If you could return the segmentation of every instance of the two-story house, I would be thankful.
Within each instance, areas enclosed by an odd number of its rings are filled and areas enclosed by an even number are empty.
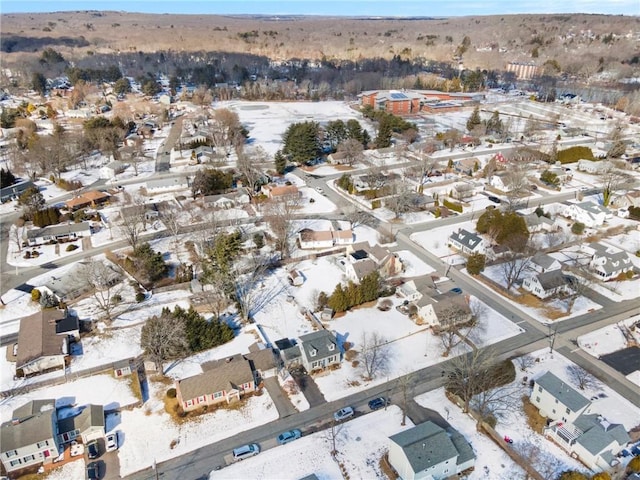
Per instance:
[[[388,459],[402,480],[441,480],[453,477],[474,466],[476,456],[471,446],[460,433],[452,429],[446,431],[431,421],[428,421],[390,437]]]
[[[336,338],[333,333],[326,329],[322,329],[315,332],[303,335],[299,337],[302,362],[306,370],[309,372],[326,368],[331,366],[340,364],[341,360],[341,351]]]
[[[607,281],[614,279],[620,275],[633,271],[633,264],[627,252],[617,248],[599,243],[593,243],[588,246],[593,252],[589,265],[590,269],[602,280]]]
[[[612,218],[612,214],[608,208],[590,201],[583,201],[583,202],[572,204],[566,207],[563,215],[583,224],[589,228],[596,228],[602,226],[606,220]]]
[[[561,270],[552,270],[541,273],[534,273],[523,280],[522,285],[524,289],[530,292],[538,298],[543,299],[550,297],[569,290],[569,282]]]
[[[39,465],[52,463],[60,454],[62,449],[57,440],[58,430],[55,400],[50,399],[33,400],[14,410],[10,421],[5,422],[0,425],[0,459],[7,473],[16,475],[20,470],[35,467]]]
[[[359,283],[364,277],[375,271],[378,272],[381,278],[387,278],[395,276],[401,273],[404,267],[402,261],[397,254],[391,252],[387,249],[377,244],[371,245],[367,242],[359,242],[347,246],[347,253],[344,265],[347,278],[355,283]]]
[[[631,440],[623,425],[610,423],[601,415],[594,411],[594,406],[589,400],[551,372],[547,372],[535,380],[530,397],[531,402],[539,408],[540,414],[552,420],[544,430],[545,436],[549,437],[573,456],[577,458],[594,471],[607,470],[619,463],[617,456],[620,452]]]
[[[448,241],[448,246],[467,255],[470,255],[478,253],[483,255],[485,252],[486,246],[483,238],[476,234],[463,229],[458,229],[449,236]]]

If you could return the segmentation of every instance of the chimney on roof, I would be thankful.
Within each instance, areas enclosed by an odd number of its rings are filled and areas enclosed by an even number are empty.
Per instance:
[[[20,419],[18,418],[14,418],[11,420],[11,424],[13,425],[17,425],[20,424]]]

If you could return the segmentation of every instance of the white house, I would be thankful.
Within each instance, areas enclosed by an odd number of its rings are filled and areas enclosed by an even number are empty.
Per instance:
[[[544,435],[552,439],[572,456],[576,457],[594,471],[607,470],[619,463],[617,455],[631,440],[623,425],[609,423],[602,415],[594,411],[593,404],[582,395],[565,382],[550,372],[546,372],[535,381],[530,397],[531,402],[539,408],[540,414],[550,419],[551,423],[544,430]]]
[[[478,234],[470,232],[464,229],[459,229],[452,233],[448,239],[448,243],[449,247],[453,248],[465,254],[469,255],[477,253],[484,254],[486,247],[484,240]]]
[[[91,235],[91,228],[89,222],[81,222],[77,223],[70,223],[58,225],[53,225],[41,228],[23,230],[23,240],[27,241],[28,245],[32,246],[42,244],[51,241],[61,241],[59,240],[71,241]]]
[[[592,174],[600,174],[610,169],[611,167],[611,163],[605,160],[601,160],[595,161],[582,159],[578,161],[578,170],[581,171]]]
[[[428,421],[390,437],[388,459],[402,480],[440,480],[452,477],[474,466],[476,457],[472,447],[460,433],[453,429],[445,430],[431,421]]]
[[[541,252],[537,252],[534,256],[530,258],[529,262],[528,267],[538,273],[544,273],[549,271],[561,269],[561,263],[556,259],[547,254]]]
[[[346,277],[355,283],[359,283],[362,279],[374,271],[378,271],[381,278],[387,278],[395,276],[402,272],[404,267],[402,262],[398,255],[393,253],[377,244],[372,246],[367,242],[359,242],[347,246],[347,254],[344,264]]]
[[[163,178],[155,180],[148,180],[146,183],[146,189],[148,193],[156,194],[157,193],[162,193],[170,191],[188,189],[189,187],[188,179],[185,177],[175,177],[173,178]]]
[[[400,296],[410,302],[413,302],[418,300],[422,297],[422,293],[418,291],[418,290],[414,281],[410,280],[397,287],[396,294]]]
[[[624,194],[620,194],[612,196],[610,206],[617,208],[628,209],[629,207],[633,207],[640,208],[640,191],[634,190]]]
[[[489,185],[501,191],[506,192],[510,191],[511,187],[511,181],[509,177],[509,172],[505,171],[501,171],[496,173],[490,177],[489,181]]]
[[[605,281],[611,280],[626,272],[633,271],[633,264],[627,252],[617,248],[599,243],[593,243],[588,246],[594,251],[589,265],[590,269],[601,279]]]
[[[330,248],[336,246],[344,246],[354,244],[354,237],[352,229],[342,230],[336,230],[332,229],[323,231],[313,230],[308,228],[304,228],[298,232],[298,240],[301,249],[313,249]]]
[[[117,160],[115,160],[100,168],[99,174],[101,179],[111,179],[115,178],[119,174],[121,173],[129,166],[125,163]]]
[[[580,415],[590,413],[591,402],[565,382],[550,372],[547,372],[534,381],[534,386],[530,395],[530,400],[539,410],[541,415],[554,421],[559,419],[563,422],[574,422]]]
[[[610,210],[603,206],[590,201],[582,201],[584,202],[568,205],[564,211],[564,216],[565,216],[583,224],[589,228],[596,228],[602,226],[606,219],[613,218]]]
[[[544,299],[549,297],[569,290],[569,286],[565,276],[561,270],[551,270],[543,273],[538,273],[530,276],[524,279],[522,284],[523,288],[539,298]]]

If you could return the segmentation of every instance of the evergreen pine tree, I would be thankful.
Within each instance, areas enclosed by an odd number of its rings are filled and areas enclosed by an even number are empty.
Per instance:
[[[276,171],[280,174],[284,174],[286,169],[286,164],[287,162],[281,150],[278,150],[275,154],[274,158]]]
[[[466,123],[466,127],[469,132],[473,131],[475,127],[481,124],[481,119],[479,110],[479,106],[476,106],[473,111]]]

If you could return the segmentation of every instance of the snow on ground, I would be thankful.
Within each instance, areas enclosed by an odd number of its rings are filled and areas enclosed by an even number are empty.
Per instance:
[[[425,231],[414,233],[410,236],[411,240],[419,245],[426,250],[442,259],[447,263],[452,264],[464,263],[464,258],[448,247],[448,239],[452,233],[460,229],[464,229],[470,232],[475,232],[475,222],[471,221],[467,221],[448,226],[431,229]]]
[[[154,461],[159,462],[182,455],[201,447],[231,437],[240,432],[245,431],[270,422],[278,418],[277,410],[266,390],[259,396],[251,396],[241,408],[221,408],[188,420],[178,426],[164,410],[163,398],[168,387],[160,383],[150,382],[150,399],[143,407],[122,411],[120,418],[121,423],[117,427],[123,436],[124,442],[118,452],[120,464],[120,475],[125,476],[152,465]],[[176,442],[174,448],[171,447],[172,442]]]
[[[640,329],[631,327],[640,321],[640,315],[636,315],[614,325],[610,325],[578,337],[578,345],[586,352],[595,357],[599,357],[628,347],[628,343],[620,327],[624,327],[629,334],[634,338],[636,342],[640,343]]]
[[[243,354],[249,353],[249,346],[252,344],[261,340],[256,330],[252,325],[247,325],[233,340],[215,348],[198,353],[172,363],[168,366],[165,366],[165,374],[171,378],[180,379],[199,374],[203,372],[200,364],[210,361],[229,357],[238,353]]]
[[[404,277],[416,277],[425,275],[434,272],[435,270],[417,257],[412,252],[403,250],[396,252],[399,256],[403,263],[405,269],[402,275]]]
[[[16,229],[21,237],[25,228],[19,228],[15,225],[11,225],[10,230],[8,245],[7,257],[6,261],[8,265],[20,267],[29,267],[57,261],[66,256],[78,254],[83,250],[81,240],[53,245],[45,244],[32,247],[23,247],[19,249],[15,241],[15,233]],[[67,251],[67,247],[71,245],[75,246],[76,250]],[[32,256],[28,259],[24,258],[25,252],[29,252]],[[32,255],[33,252],[37,252],[37,257]]]
[[[569,372],[568,368],[575,367],[574,363],[556,352],[551,354],[547,348],[529,354],[534,361],[523,373],[516,360],[516,379],[515,384],[523,384],[523,376],[534,379],[549,371],[565,382],[586,398],[591,399],[594,412],[603,415],[609,422],[622,424],[627,431],[637,426],[640,415],[640,410],[622,396],[599,381],[594,379],[594,387],[588,387],[581,391]],[[516,449],[519,443],[531,442],[547,451],[549,459],[555,458],[557,462],[564,464],[564,468],[578,469],[583,470],[583,466],[554,444],[531,430],[527,424],[524,411],[518,410],[505,421],[497,423],[496,430],[502,435],[507,435],[513,439]],[[528,386],[523,386],[524,394],[529,395],[530,391]],[[563,467],[559,465],[557,471],[560,471]]]
[[[252,102],[231,101],[216,103],[216,108],[227,108],[237,113],[242,124],[248,129],[254,145],[262,146],[271,156],[282,147],[282,135],[291,124],[312,120],[323,125],[332,120],[341,119],[346,122],[350,119],[356,119],[360,121],[364,129],[368,126],[368,122],[364,121],[362,115],[350,107],[347,103],[340,101],[310,102]]]
[[[381,312],[376,307],[354,309],[328,323],[328,327],[337,334],[339,343],[350,342],[356,351],[361,349],[363,334],[379,333],[388,341],[385,356],[389,359],[386,370],[379,373],[372,381],[365,380],[361,362],[357,368],[347,361],[342,362],[340,369],[317,374],[314,379],[328,401],[335,400],[422,368],[433,365],[445,360],[443,356],[444,348],[439,337],[432,334],[428,328],[418,325],[394,308],[386,312]],[[478,346],[489,345],[521,333],[522,329],[506,319],[474,298],[471,298],[471,306],[478,314],[479,327],[470,335],[470,339]],[[393,298],[394,306],[401,303],[400,299]]]
[[[401,426],[402,412],[397,406],[390,406],[386,411],[382,410],[365,415],[344,423],[339,427],[336,439],[337,463],[331,456],[332,445],[325,432],[321,432],[305,435],[301,438],[286,445],[264,450],[257,456],[229,466],[219,471],[213,471],[210,475],[210,480],[236,478],[295,480],[315,473],[319,480],[332,480],[343,478],[337,462],[343,464],[349,478],[360,479],[385,478],[379,466],[380,460],[388,450],[389,441],[388,437],[412,427],[411,421],[407,420],[405,427]]]
[[[569,299],[546,299],[540,301],[540,308],[522,304],[503,295],[503,298],[533,318],[543,323],[550,321],[548,315],[549,308],[558,313],[553,320],[566,320],[602,308],[602,306],[583,296],[579,296],[574,302],[570,312],[567,311],[569,304]],[[506,288],[506,282],[503,271],[500,265],[494,265],[485,268],[481,275]],[[512,290],[515,295],[518,295],[517,287],[512,285]],[[522,274],[521,279],[531,274],[529,271]],[[480,282],[485,288],[491,288]]]
[[[24,292],[19,290],[11,289],[2,295],[2,299],[5,304],[0,310],[0,333],[2,336],[18,332],[19,328],[19,318],[33,314],[40,310],[40,305],[32,301],[30,294]]]
[[[309,410],[310,406],[306,398],[291,375],[287,372],[284,380],[281,375],[277,375],[276,377],[279,383],[286,393],[293,406],[299,411]]]
[[[80,480],[86,477],[85,464],[82,460],[82,457],[78,457],[76,461],[69,462],[58,468],[48,473],[45,480]]]
[[[138,401],[129,386],[129,378],[117,379],[110,374],[102,374],[75,380],[71,380],[66,383],[34,390],[4,399],[0,404],[0,417],[3,422],[9,420],[14,409],[31,400],[50,399],[56,399],[56,406],[60,407],[73,405],[82,406],[92,403],[102,405],[107,409],[112,409],[132,404]]]
[[[450,424],[454,428],[463,435],[472,446],[476,456],[475,470],[469,475],[468,480],[501,480],[506,479],[515,480],[524,479],[525,475],[518,465],[514,463],[502,449],[486,436],[477,431],[475,419],[462,413],[460,409],[448,400],[444,392],[444,387],[415,397],[415,401],[421,406],[438,411]]]

